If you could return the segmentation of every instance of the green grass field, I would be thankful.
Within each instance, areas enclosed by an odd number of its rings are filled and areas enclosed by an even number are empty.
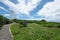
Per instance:
[[[27,27],[20,27],[21,25],[17,23],[13,24],[11,26],[11,31],[14,37],[13,40],[60,40],[60,28],[53,28],[43,27],[42,25],[33,23],[28,23]]]

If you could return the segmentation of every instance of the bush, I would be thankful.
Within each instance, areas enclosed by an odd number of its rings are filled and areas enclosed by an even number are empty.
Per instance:
[[[20,28],[25,27],[21,24],[19,24],[19,26]]]
[[[56,25],[51,24],[47,24],[46,27],[53,28],[51,27],[56,27]]]
[[[50,22],[42,25],[45,27],[46,27],[53,28],[51,27],[57,28],[58,24],[56,23],[50,23]]]
[[[26,27],[27,27],[27,22],[25,21],[23,21],[23,26]]]
[[[41,22],[47,22],[45,20],[41,20]]]
[[[0,16],[0,25],[9,24],[10,22],[11,21],[7,18],[1,15]]]
[[[59,25],[58,23],[57,28],[60,28],[60,24]]]

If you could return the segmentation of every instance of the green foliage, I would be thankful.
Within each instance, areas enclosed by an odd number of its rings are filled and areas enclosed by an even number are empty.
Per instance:
[[[13,30],[12,33],[13,31],[13,35],[15,35],[19,34],[19,26],[21,25],[14,23],[10,25],[12,26],[11,30]],[[14,30],[14,28],[15,28],[15,29]]]
[[[24,28],[23,23],[24,20],[19,20],[15,19],[14,22],[18,23],[13,26],[12,24],[11,29],[14,36],[14,40],[60,40],[60,23],[52,22],[47,22],[44,20],[39,21],[33,20],[25,20],[28,24],[26,28],[25,26]]]
[[[22,23],[23,27],[27,27],[27,21],[24,20]]]
[[[25,27],[21,24],[19,24],[21,29],[22,28]]]
[[[60,28],[60,22],[58,25],[57,23],[57,28]]]
[[[9,19],[4,17],[1,15],[0,16],[0,24],[9,24],[10,20]]]
[[[51,28],[45,27],[41,25],[34,23],[29,23],[27,26],[27,27],[20,28],[18,25],[19,24],[14,24],[18,26],[13,26],[12,24],[11,29],[11,30],[14,35],[14,40],[60,40],[60,28]],[[17,31],[17,34],[14,32]]]
[[[48,22],[44,20],[36,21],[38,20],[25,20],[27,23],[35,23],[45,27],[51,28],[52,27],[56,28],[60,28],[60,23],[52,22]],[[25,25],[23,24],[24,20],[21,20],[20,20],[14,19],[14,22],[19,23],[22,25]]]
[[[41,20],[41,22],[47,22],[45,20]]]
[[[40,22],[39,26],[40,25],[41,25],[45,27],[54,28],[58,28],[60,25],[60,23],[50,22]]]
[[[6,18],[1,15],[0,16],[0,29],[3,25],[8,24],[10,23],[10,20]]]

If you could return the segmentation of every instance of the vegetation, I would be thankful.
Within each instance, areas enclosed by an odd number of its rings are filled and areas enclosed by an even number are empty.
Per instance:
[[[33,20],[20,20],[14,19],[14,20],[10,20],[6,18],[1,15],[0,16],[0,29],[1,29],[3,25],[7,24],[12,23],[11,25],[11,31],[14,37],[14,39],[12,40],[60,40],[60,23],[52,22],[47,22],[44,20],[39,21]],[[14,23],[11,22],[13,21]]]
[[[10,22],[10,20],[6,18],[1,15],[0,16],[0,30],[2,26],[6,24],[9,24]]]
[[[55,24],[55,26],[59,23],[56,23],[56,24],[52,22],[47,23],[49,22],[42,22],[39,24],[38,24],[34,22],[35,23],[31,22],[33,23],[29,23],[28,22],[27,27],[22,27],[24,26],[19,23],[17,23],[11,24],[11,31],[14,37],[14,39],[12,40],[60,40],[60,28],[52,27],[48,27],[54,25]],[[47,27],[44,26],[47,25]],[[50,25],[49,26],[49,24],[50,24]]]
[[[17,23],[19,23],[23,25],[24,21],[26,22],[25,25],[27,25],[27,23],[35,23],[41,25],[45,27],[52,28],[52,27],[56,28],[60,28],[60,23],[52,22],[47,22],[44,20],[39,21],[33,20],[20,20],[14,19],[13,21]]]

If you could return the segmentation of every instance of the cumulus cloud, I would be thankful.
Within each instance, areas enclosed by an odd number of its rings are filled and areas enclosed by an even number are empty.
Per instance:
[[[35,8],[36,8],[37,4],[42,0],[28,0],[26,4],[26,0],[16,0],[20,3],[15,4],[8,0],[0,0],[1,2],[10,7],[10,10],[13,10],[17,15],[22,14],[26,14],[28,18],[29,17],[30,18],[26,20],[39,20],[44,19],[48,21],[59,21],[60,19],[60,0],[54,0],[54,2],[50,2],[44,5],[44,6],[38,13],[37,11],[37,16],[42,16],[44,18],[34,18],[34,16],[30,16],[29,13],[29,12]],[[0,8],[6,10],[2,7],[0,7]],[[19,18],[19,16],[16,17]]]
[[[43,18],[35,18],[34,16],[26,15],[17,14],[16,18],[18,19],[29,20],[41,20]]]
[[[4,8],[0,6],[0,9],[3,9],[5,11],[9,11]]]
[[[47,4],[37,13],[40,17],[41,15],[45,17],[43,19],[47,20],[48,21],[56,21],[60,20],[60,15],[59,17],[60,13],[60,0],[54,0],[54,2],[47,3]]]
[[[5,18],[6,17],[10,16],[10,14],[4,14]]]
[[[28,15],[29,15],[29,11],[35,8],[37,4],[40,0],[36,1],[38,0],[29,0],[27,4],[26,5],[25,0],[16,0],[20,3],[16,4],[15,4],[8,0],[1,0],[1,2],[2,2],[10,7],[10,9],[16,11],[14,12],[22,13]]]

